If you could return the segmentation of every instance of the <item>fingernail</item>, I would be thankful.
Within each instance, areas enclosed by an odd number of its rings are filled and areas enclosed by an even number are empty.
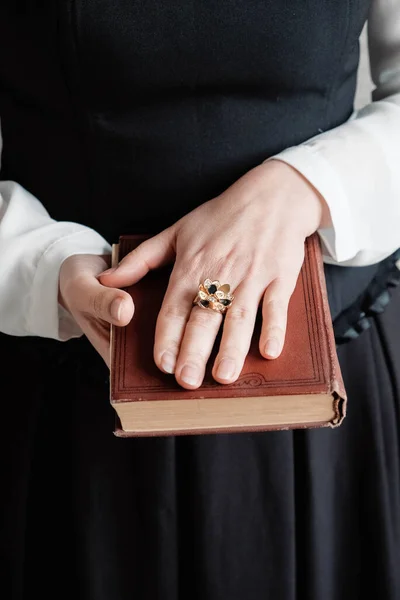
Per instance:
[[[110,274],[116,271],[116,267],[111,267],[113,268],[110,268],[99,274],[99,278],[101,276]]]
[[[123,299],[121,298],[117,298],[112,301],[110,308],[110,313],[113,319],[119,321],[121,317]]]
[[[216,374],[218,378],[227,380],[232,378],[235,374],[236,366],[234,359],[224,358],[219,364],[217,369]]]
[[[280,347],[279,341],[275,338],[272,338],[267,341],[265,348],[265,354],[273,358],[277,357],[279,355]]]
[[[181,374],[181,378],[184,383],[194,386],[199,384],[200,382],[200,374],[198,369],[194,367],[189,366],[185,366],[182,371]]]
[[[176,359],[175,355],[168,351],[165,351],[162,356],[161,359],[161,366],[164,371],[169,374],[173,374],[175,370],[176,360]]]

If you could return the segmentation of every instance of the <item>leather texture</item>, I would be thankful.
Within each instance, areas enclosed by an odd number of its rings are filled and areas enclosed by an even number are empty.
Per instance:
[[[286,344],[278,360],[268,361],[261,356],[258,347],[261,319],[258,317],[249,353],[240,376],[235,383],[223,386],[214,381],[211,374],[212,363],[218,348],[218,339],[208,364],[204,381],[198,390],[185,390],[178,385],[173,376],[162,373],[155,364],[153,358],[154,331],[157,316],[168,281],[169,269],[154,270],[138,283],[127,289],[135,304],[135,316],[127,327],[122,328],[112,327],[111,386],[111,401],[113,405],[122,402],[207,398],[227,398],[306,394],[326,394],[334,404],[336,416],[331,425],[340,424],[345,414],[346,395],[338,362],[328,301],[320,246],[318,236],[313,234],[306,242],[305,258],[289,308]],[[119,243],[119,260],[143,240],[143,236],[121,236]],[[194,282],[194,296],[198,282]],[[291,423],[293,428],[299,424]]]

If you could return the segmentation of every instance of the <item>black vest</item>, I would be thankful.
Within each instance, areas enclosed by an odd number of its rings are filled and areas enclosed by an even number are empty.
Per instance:
[[[359,56],[359,37],[367,16],[371,0],[121,0],[0,0],[0,87],[0,113],[4,140],[2,178],[16,180],[39,198],[55,219],[81,222],[94,228],[112,242],[122,233],[159,231],[201,203],[217,195],[248,170],[282,149],[302,142],[347,120],[352,112]],[[328,268],[327,272],[332,311],[335,316],[355,300],[371,280],[377,267],[358,269]]]

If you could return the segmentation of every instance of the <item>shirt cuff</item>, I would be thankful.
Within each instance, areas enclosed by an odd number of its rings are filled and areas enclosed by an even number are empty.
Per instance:
[[[266,160],[279,160],[291,166],[303,175],[323,197],[329,208],[333,227],[325,229],[319,229],[318,233],[321,239],[325,262],[341,263],[351,259],[357,254],[356,234],[354,229],[352,215],[346,194],[337,175],[327,160],[314,149],[313,142],[309,140],[308,144],[289,148]]]
[[[100,255],[111,253],[111,246],[98,234],[94,230],[84,227],[78,229],[74,226],[75,231],[67,233],[52,243],[43,253],[38,263],[33,281],[29,306],[29,313],[27,317],[27,326],[30,334],[65,341],[72,338],[81,336],[82,332],[71,315],[58,303],[59,285],[59,273],[62,263],[70,256],[78,254],[93,254]],[[65,223],[67,229],[71,230],[71,224]]]

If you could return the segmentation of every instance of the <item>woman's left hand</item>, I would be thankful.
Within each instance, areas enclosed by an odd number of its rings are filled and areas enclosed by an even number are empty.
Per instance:
[[[108,271],[100,276],[101,284],[112,287],[125,287],[138,281],[150,270],[176,259],[157,322],[154,351],[155,362],[165,373],[174,373],[179,384],[188,389],[195,389],[201,385],[209,357],[223,317],[217,312],[200,308],[192,304],[200,282],[207,278],[230,284],[235,298],[225,317],[220,348],[213,367],[213,376],[219,383],[232,383],[238,378],[248,351],[254,328],[257,311],[261,300],[263,322],[259,345],[261,354],[267,359],[276,358],[282,352],[286,327],[288,304],[293,291],[303,262],[305,238],[329,221],[328,210],[323,200],[315,190],[297,171],[280,161],[272,160],[253,169],[219,196],[197,208],[166,230],[146,241],[124,258],[116,269]]]

